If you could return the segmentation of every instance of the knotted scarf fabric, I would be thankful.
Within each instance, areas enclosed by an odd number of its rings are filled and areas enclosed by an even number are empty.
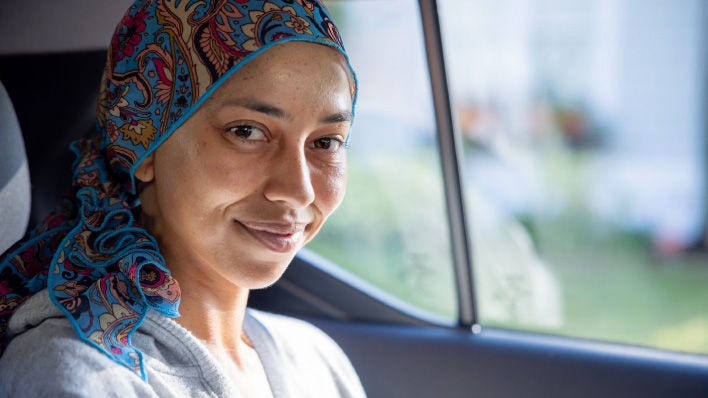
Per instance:
[[[74,165],[72,186],[59,207],[23,239],[0,256],[0,352],[4,347],[9,319],[16,308],[30,296],[47,287],[52,300],[68,317],[80,338],[145,379],[141,353],[131,343],[131,337],[151,308],[169,317],[177,317],[180,294],[178,283],[171,277],[156,241],[138,222],[139,202],[133,174],[138,165],[196,110],[220,84],[249,60],[273,45],[292,40],[314,42],[333,47],[345,55],[338,31],[325,7],[315,0],[138,0],[132,5],[118,25],[111,41],[99,93],[95,133],[71,145],[77,159]]]

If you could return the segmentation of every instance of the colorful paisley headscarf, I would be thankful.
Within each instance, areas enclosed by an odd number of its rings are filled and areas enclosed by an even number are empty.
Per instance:
[[[107,64],[100,87],[95,134],[71,144],[77,158],[73,168],[73,185],[60,206],[25,238],[7,251],[0,259],[0,353],[4,347],[8,322],[14,310],[30,296],[47,287],[53,302],[65,313],[81,338],[145,379],[141,353],[131,345],[131,336],[140,325],[150,308],[170,317],[177,317],[180,292],[177,282],[171,277],[155,239],[138,224],[139,202],[133,174],[138,165],[193,113],[220,84],[250,59],[275,44],[293,40],[313,42],[333,47],[346,56],[338,32],[326,8],[316,0],[137,0],[127,12],[116,29],[109,47]]]

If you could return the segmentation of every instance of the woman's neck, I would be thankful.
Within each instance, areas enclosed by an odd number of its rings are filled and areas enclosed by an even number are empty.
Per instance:
[[[182,272],[179,267],[172,274],[179,281],[182,293],[180,307],[180,317],[175,320],[204,343],[222,369],[234,382],[236,388],[245,396],[273,397],[265,371],[259,357],[252,344],[243,332],[243,326],[249,290],[234,286],[217,286],[199,279],[193,272]]]
[[[213,283],[214,281],[205,280],[196,273],[178,268],[172,271],[173,275],[180,284],[181,295],[180,316],[176,321],[191,332],[196,337],[211,347],[228,351],[236,352],[244,342],[243,337],[243,325],[249,290],[226,283]]]

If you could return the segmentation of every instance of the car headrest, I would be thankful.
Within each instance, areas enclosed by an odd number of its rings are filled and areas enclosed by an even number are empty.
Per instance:
[[[22,134],[12,103],[2,83],[0,83],[0,253],[4,252],[9,247],[24,236],[30,216],[30,206],[31,196],[28,164]]]

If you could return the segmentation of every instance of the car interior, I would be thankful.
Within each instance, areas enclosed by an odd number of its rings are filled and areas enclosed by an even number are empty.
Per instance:
[[[458,312],[453,321],[441,319],[408,303],[338,266],[334,261],[306,249],[294,259],[280,282],[269,288],[251,293],[250,306],[301,318],[314,323],[337,341],[352,361],[370,397],[708,397],[708,356],[492,326],[480,322],[475,302],[474,276],[468,265],[472,260],[464,219],[459,180],[458,140],[449,91],[437,1],[420,0],[417,4],[434,109],[437,141],[442,149],[441,164],[451,245],[450,254],[455,265],[455,293]],[[0,92],[0,215],[2,221],[0,251],[4,251],[53,208],[63,190],[70,185],[72,157],[68,144],[92,129],[97,87],[105,60],[105,47],[89,44],[66,45],[67,37],[52,40],[51,34],[64,35],[80,17],[94,20],[87,25],[109,25],[117,21],[129,1],[90,3],[75,0],[63,2],[4,0],[0,8],[0,75],[4,90]],[[62,7],[68,10],[87,9],[64,18],[53,17]],[[50,21],[63,26],[35,28]],[[92,34],[82,31],[73,36]]]

